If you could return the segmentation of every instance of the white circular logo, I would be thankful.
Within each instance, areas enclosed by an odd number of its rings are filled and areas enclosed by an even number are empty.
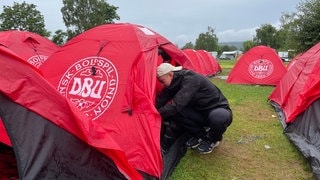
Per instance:
[[[34,66],[38,68],[47,60],[48,56],[42,55],[36,55],[31,57],[26,61],[29,63]]]
[[[105,58],[101,57],[88,57],[78,61],[68,68],[68,69],[62,77],[58,85],[58,91],[69,99],[82,111],[89,117],[93,120],[97,119],[100,116],[106,111],[111,104],[116,94],[118,86],[118,76],[117,71],[115,67],[112,62]]]
[[[258,59],[260,60],[256,60],[252,62],[251,62],[248,68],[248,70],[251,76],[258,79],[262,79],[267,77],[269,76],[273,73],[274,67],[272,62],[266,59]]]

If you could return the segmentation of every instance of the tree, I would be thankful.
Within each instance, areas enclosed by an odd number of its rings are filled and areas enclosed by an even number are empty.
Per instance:
[[[257,45],[251,40],[246,40],[248,41],[244,41],[243,44],[243,52],[245,53],[246,52],[253,47]]]
[[[61,30],[57,30],[53,36],[51,40],[55,43],[59,45],[63,45],[67,40],[68,36],[67,33]]]
[[[36,5],[32,4],[28,4],[24,2],[20,4],[15,2],[14,3],[12,7],[8,6],[3,6],[3,11],[0,15],[0,29],[1,31],[14,29],[20,30],[24,30],[39,34],[40,35],[45,37],[49,37],[50,36],[50,32],[45,29],[44,16],[36,9]]]
[[[181,49],[194,49],[194,46],[192,42],[189,42],[185,44]]]
[[[195,45],[195,49],[201,49],[205,50],[209,52],[213,51],[217,51],[219,48],[218,43],[218,39],[215,33],[213,28],[209,26],[208,29],[209,30],[205,33],[201,33],[196,40]]]
[[[297,43],[295,42],[296,36],[296,26],[294,22],[296,15],[296,13],[283,13],[280,19],[280,28],[277,33],[279,48],[281,50],[293,50],[297,49]]]
[[[232,46],[226,45],[219,45],[219,46],[218,50],[215,50],[219,53],[217,54],[222,54],[222,52],[227,51],[236,51],[239,49],[235,46],[231,45]]]
[[[103,0],[63,0],[63,6],[61,10],[63,16],[63,20],[67,28],[68,40],[75,36],[89,29],[102,24],[109,23],[114,23],[113,19],[118,20],[121,18],[116,14],[117,7],[110,5]]]
[[[305,2],[301,2],[298,6],[298,11],[296,17],[294,21],[294,25],[296,26],[296,42],[298,45],[298,49],[296,49],[300,52],[307,50],[320,41],[320,30],[319,32],[320,26],[320,1],[318,0],[305,0]]]
[[[277,29],[273,26],[269,24],[265,24],[260,27],[261,28],[256,29],[256,37],[254,38],[254,42],[258,45],[263,45],[268,46],[272,48],[277,49],[279,46],[277,42]]]

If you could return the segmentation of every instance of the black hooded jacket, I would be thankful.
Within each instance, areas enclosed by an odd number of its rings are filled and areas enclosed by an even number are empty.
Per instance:
[[[173,116],[180,112],[180,111],[186,107],[191,108],[199,112],[221,107],[229,109],[229,104],[227,100],[219,88],[214,85],[209,79],[201,75],[189,70],[182,70],[175,72],[171,83],[169,87],[163,89],[161,93],[157,96],[156,103],[156,107],[160,113],[163,119]]]

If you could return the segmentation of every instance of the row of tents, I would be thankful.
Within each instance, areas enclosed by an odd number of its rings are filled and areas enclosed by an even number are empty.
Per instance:
[[[274,49],[264,46],[257,46],[252,48],[240,57],[231,71],[225,83],[235,84],[258,85],[263,85],[274,86],[274,89],[268,98],[268,101],[275,111],[284,129],[284,133],[299,150],[310,163],[314,174],[317,179],[320,179],[320,92],[320,42],[305,52],[297,55],[290,62],[286,67],[285,65]]]
[[[0,178],[19,177],[19,179],[167,179],[186,150],[184,146],[185,134],[177,134],[175,143],[170,144],[169,152],[163,153],[160,142],[163,136],[161,118],[154,106],[156,93],[159,87],[156,76],[156,68],[160,63],[168,61],[198,72],[206,76],[213,76],[222,71],[217,60],[204,50],[189,50],[195,53],[197,58],[179,49],[167,39],[156,32],[144,26],[128,23],[116,23],[97,26],[78,35],[60,47],[45,38],[30,32],[12,30],[0,32],[0,119],[0,149],[13,150],[14,154],[0,152],[6,154],[0,163]],[[12,166],[9,172],[6,162],[10,162]],[[12,157],[16,160],[16,164],[12,163]]]
[[[208,52],[204,50],[184,49],[183,50],[183,51],[189,58],[193,64],[194,66],[194,68],[190,68],[194,71],[208,77],[214,76],[222,72],[222,69],[216,58],[214,57]]]

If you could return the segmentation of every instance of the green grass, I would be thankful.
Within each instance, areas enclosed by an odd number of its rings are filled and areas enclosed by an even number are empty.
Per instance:
[[[205,155],[200,155],[194,150],[188,150],[186,154],[179,163],[169,180],[236,180],[259,179],[268,179],[272,180],[277,179],[281,180],[308,179],[314,179],[312,171],[307,161],[297,149],[287,138],[283,133],[283,129],[272,107],[267,102],[268,97],[273,90],[273,86],[238,85],[232,84],[226,84],[225,80],[213,77],[212,82],[217,85],[228,99],[234,114],[233,122],[224,135],[223,142],[211,154]],[[219,62],[222,68],[221,76],[227,76],[234,65],[235,61],[221,60]]]

